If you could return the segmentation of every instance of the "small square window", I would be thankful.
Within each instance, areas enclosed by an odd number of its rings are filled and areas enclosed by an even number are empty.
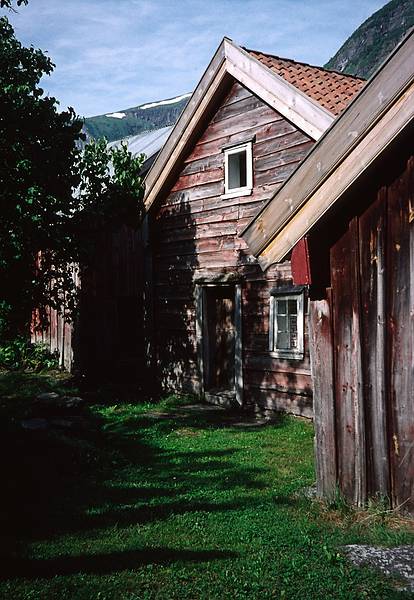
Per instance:
[[[302,290],[301,292],[283,293],[279,294],[275,293],[271,295],[270,300],[269,333],[269,350],[273,356],[283,358],[294,358],[298,359],[303,358],[303,340],[304,318],[304,295]]]
[[[225,172],[225,192],[224,197],[234,197],[251,194],[253,185],[252,142],[248,142],[224,150]]]

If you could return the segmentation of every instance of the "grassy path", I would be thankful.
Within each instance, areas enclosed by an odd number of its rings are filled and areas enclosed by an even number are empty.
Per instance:
[[[52,380],[0,375],[1,452],[5,463],[1,509],[3,537],[0,585],[0,598],[21,599],[218,599],[384,599],[410,597],[396,591],[394,585],[371,572],[352,568],[339,552],[345,543],[375,543],[396,545],[412,541],[412,536],[401,527],[391,527],[378,511],[358,519],[345,509],[328,511],[303,496],[299,490],[313,483],[313,431],[310,423],[285,417],[276,424],[252,428],[214,410],[201,411],[170,399],[157,406],[105,403],[90,405],[74,430],[21,431],[19,419],[28,412],[25,395],[55,384]]]

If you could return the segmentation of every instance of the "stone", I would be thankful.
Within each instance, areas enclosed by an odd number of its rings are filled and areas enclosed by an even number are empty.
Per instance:
[[[23,429],[28,430],[34,431],[39,430],[46,430],[48,427],[48,423],[46,419],[42,418],[30,418],[32,419],[27,419],[23,420],[20,422]]]
[[[313,485],[302,488],[301,492],[305,497],[312,500],[317,498],[318,494],[317,493],[317,486],[315,482]]]
[[[87,429],[88,425],[87,421],[81,416],[67,416],[65,417],[55,417],[50,419],[49,422],[51,427],[55,428],[69,430],[67,429],[74,430]]]
[[[85,400],[84,399],[80,397],[70,396],[65,396],[60,398],[57,404],[58,404],[59,408],[71,410],[77,409],[81,407],[85,404]]]
[[[410,545],[391,548],[377,547],[365,545],[349,545],[344,547],[344,551],[351,562],[358,566],[367,566],[378,570],[385,575],[397,577],[402,583],[398,588],[403,591],[409,591],[414,592],[414,546]]]
[[[45,393],[41,393],[36,396],[36,401],[40,403],[45,403],[47,404],[56,402],[58,400],[59,396],[60,395],[55,392],[43,392]]]

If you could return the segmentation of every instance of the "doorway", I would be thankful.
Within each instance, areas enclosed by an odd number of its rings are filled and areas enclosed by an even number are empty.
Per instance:
[[[199,318],[197,320],[198,327],[199,357],[199,369],[201,380],[201,390],[204,397],[207,401],[217,404],[229,406],[242,403],[241,316],[241,286],[237,284],[207,284],[198,286],[197,301]]]

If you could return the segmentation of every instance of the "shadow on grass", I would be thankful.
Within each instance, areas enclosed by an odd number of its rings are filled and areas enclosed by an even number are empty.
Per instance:
[[[119,552],[114,552],[98,555],[63,556],[58,558],[42,560],[26,559],[16,559],[3,562],[0,580],[8,580],[17,578],[32,579],[81,574],[109,574],[127,570],[132,570],[148,564],[167,564],[183,562],[205,562],[215,560],[223,560],[237,557],[238,553],[214,550],[182,550],[170,548],[149,548],[139,550]]]
[[[249,490],[259,490],[266,487],[262,480],[263,470],[238,462],[239,448],[210,449],[185,452],[173,449],[165,450],[157,442],[171,433],[190,435],[215,427],[223,416],[223,411],[174,409],[163,417],[142,414],[129,417],[121,405],[119,415],[108,421],[87,408],[82,413],[82,427],[67,430],[23,431],[20,421],[30,408],[12,416],[13,408],[8,402],[3,419],[0,411],[0,452],[3,457],[2,490],[0,497],[0,517],[2,572],[7,573],[5,566],[9,566],[11,576],[40,577],[81,572],[102,573],[131,568],[141,564],[182,560],[200,561],[233,556],[227,552],[212,552],[208,550],[178,551],[163,548],[101,554],[97,545],[97,555],[59,558],[47,560],[24,560],[27,543],[51,540],[62,534],[76,534],[87,535],[94,530],[116,526],[131,526],[167,519],[172,516],[202,511],[209,512],[238,510],[255,506],[260,500],[249,495]]]

